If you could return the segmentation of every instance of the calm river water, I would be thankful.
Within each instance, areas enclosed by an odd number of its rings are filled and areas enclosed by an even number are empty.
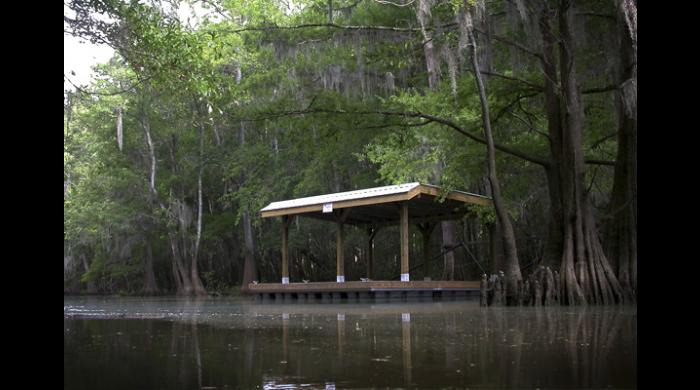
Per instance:
[[[319,388],[323,389],[346,388],[607,388],[624,389],[637,387],[637,328],[636,307],[542,308],[480,308],[477,301],[358,304],[304,303],[257,303],[247,298],[211,298],[198,300],[177,298],[128,298],[64,297],[64,389],[142,389]]]

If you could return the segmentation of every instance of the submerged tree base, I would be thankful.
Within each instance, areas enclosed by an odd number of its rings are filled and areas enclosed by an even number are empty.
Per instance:
[[[504,271],[488,276],[484,273],[482,276],[480,289],[481,295],[480,302],[481,306],[541,306],[568,305],[572,304],[562,300],[562,285],[559,272],[548,267],[540,266],[524,280],[524,283],[519,284],[518,289],[515,293],[507,293]],[[624,300],[607,303],[631,303]]]

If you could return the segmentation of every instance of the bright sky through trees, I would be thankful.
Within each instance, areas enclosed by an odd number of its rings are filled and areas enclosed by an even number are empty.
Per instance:
[[[66,79],[66,77],[76,85],[87,85],[92,75],[92,71],[91,67],[96,64],[108,61],[115,52],[112,48],[104,44],[100,45],[93,44],[88,41],[75,37],[68,33],[64,32],[64,90],[76,90]],[[74,17],[74,13],[64,4],[64,15],[70,17]]]
[[[97,64],[107,62],[114,54],[114,50],[109,46],[102,44],[94,44],[88,41],[74,37],[71,34],[64,32],[64,90],[75,90],[75,87],[68,82],[65,78],[66,77],[75,84],[79,86],[88,84],[93,74],[92,67]],[[220,15],[212,10],[205,10],[200,5],[196,4],[194,8],[185,3],[181,3],[177,12],[179,20],[183,20],[186,26],[193,27],[199,23],[201,17],[206,16],[209,20],[216,21],[221,19]],[[75,16],[74,12],[64,4],[64,15],[72,18]]]

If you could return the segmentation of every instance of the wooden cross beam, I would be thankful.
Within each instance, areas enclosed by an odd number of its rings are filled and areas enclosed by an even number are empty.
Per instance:
[[[408,210],[408,205],[406,202],[402,202],[400,208],[400,221],[401,243],[401,282],[407,282],[410,280],[409,275],[409,248],[408,241],[409,233]]]

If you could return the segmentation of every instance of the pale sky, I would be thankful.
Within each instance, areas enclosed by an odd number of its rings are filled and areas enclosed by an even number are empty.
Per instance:
[[[64,31],[64,76],[68,77],[74,84],[81,86],[89,84],[91,78],[93,73],[91,67],[96,64],[107,62],[114,54],[114,50],[110,47],[106,45],[97,45],[72,36]],[[74,17],[74,13],[64,4],[64,15],[70,17]],[[75,89],[64,77],[64,90],[75,90]],[[73,76],[71,72],[76,73]]]
[[[64,75],[68,77],[73,83],[80,86],[89,84],[92,74],[91,67],[96,64],[106,62],[114,55],[114,50],[108,46],[104,45],[96,45],[89,42],[80,43],[81,40],[64,33]],[[75,88],[64,79],[64,89],[74,90]],[[75,77],[70,73],[75,71]]]
[[[94,65],[107,62],[114,54],[114,50],[110,47],[103,44],[97,45],[72,36],[64,31],[64,75],[70,79],[74,84],[81,86],[88,85],[94,73],[91,68]],[[197,4],[193,10],[187,3],[182,2],[177,12],[179,17],[186,25],[195,26],[198,22],[201,16],[206,15],[213,21],[220,20],[220,16],[213,12],[204,10]],[[74,13],[64,4],[64,15],[70,17],[74,17]],[[64,79],[64,90],[76,90],[69,82]],[[71,72],[76,73],[73,76]]]

